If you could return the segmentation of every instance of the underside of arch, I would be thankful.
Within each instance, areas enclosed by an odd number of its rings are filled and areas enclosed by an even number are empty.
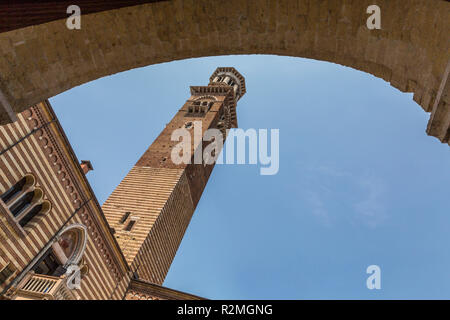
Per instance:
[[[385,80],[403,92],[413,92],[415,101],[427,112],[431,113],[427,133],[448,144],[450,129],[450,85],[448,81],[450,50],[448,36],[450,32],[450,4],[442,0],[231,0],[225,2],[217,0],[176,0],[128,6],[86,14],[82,8],[81,30],[67,30],[64,18],[0,33],[0,106],[0,124],[11,122],[15,114],[38,102],[81,84],[112,74],[138,67],[175,60],[196,57],[235,54],[275,54],[309,58],[337,63],[370,73]],[[381,10],[381,30],[369,30],[366,25],[368,5],[377,4]]]

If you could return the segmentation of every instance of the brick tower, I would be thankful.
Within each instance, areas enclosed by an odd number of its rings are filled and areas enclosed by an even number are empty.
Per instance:
[[[102,208],[110,225],[114,229],[116,238],[131,268],[139,278],[158,284],[162,284],[215,164],[194,164],[194,153],[200,146],[201,141],[196,143],[193,136],[201,121],[201,136],[208,128],[216,128],[225,133],[226,129],[237,127],[236,103],[246,92],[244,78],[238,71],[230,67],[216,69],[212,75],[208,86],[194,86],[190,88],[191,96],[168,124],[106,201]],[[186,128],[193,138],[191,164],[175,164],[171,159],[172,147],[179,143],[171,140],[172,132],[179,128]]]

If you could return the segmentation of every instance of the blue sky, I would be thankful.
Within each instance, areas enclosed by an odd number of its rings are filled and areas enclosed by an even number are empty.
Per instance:
[[[101,204],[105,200],[189,96],[189,85],[207,85],[210,74],[219,66],[233,66],[246,77],[247,93],[238,103],[238,121],[241,128],[280,129],[280,171],[274,176],[260,176],[258,165],[217,165],[210,179],[166,279],[165,286],[213,299],[450,299],[450,223],[448,185],[450,178],[450,147],[425,134],[428,115],[412,99],[412,94],[402,93],[384,81],[368,74],[335,64],[299,58],[259,55],[245,56],[225,56],[183,60],[140,68],[100,79],[72,89],[50,99],[79,159],[91,159],[95,170],[87,176]],[[373,263],[381,267],[381,290],[368,290],[366,268]]]

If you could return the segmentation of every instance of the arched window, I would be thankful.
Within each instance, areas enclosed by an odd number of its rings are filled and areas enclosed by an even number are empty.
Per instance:
[[[70,260],[76,254],[76,250],[80,245],[80,243],[82,235],[77,229],[71,229],[62,234],[58,241],[58,245],[61,247],[63,254],[64,252],[65,259]]]
[[[73,264],[78,265],[80,264],[86,246],[87,236],[86,227],[79,224],[75,224],[68,227],[59,235],[58,239],[43,256],[38,264],[33,267],[33,269],[36,273],[55,276],[60,276],[65,273],[68,267]]]
[[[12,199],[20,193],[23,189],[26,183],[26,179],[25,177],[15,184],[9,189],[4,193],[1,196],[2,201],[6,204]]]
[[[214,103],[214,102],[218,100],[213,96],[208,95],[204,96],[200,96],[188,106],[188,110],[185,116],[194,117],[204,117],[206,113],[210,110]]]
[[[31,175],[27,175],[24,177],[16,183],[10,188],[6,191],[0,196],[1,200],[7,205],[14,201],[19,196],[25,192],[29,189],[34,186],[35,182],[35,178]]]
[[[131,231],[133,228],[136,222],[136,220],[130,220],[128,224],[127,225],[124,230],[127,231]]]
[[[31,175],[26,175],[9,189],[0,196],[1,199],[6,205],[18,224],[22,227],[26,225],[37,215],[46,213],[50,210],[51,206],[49,201],[43,199],[43,191],[39,188],[35,188],[35,178]]]
[[[50,209],[51,206],[49,202],[45,200],[42,203],[32,207],[19,221],[20,226],[23,227],[29,223],[33,218],[39,214],[43,214],[47,213]]]
[[[33,199],[35,195],[35,191],[32,191],[27,193],[19,198],[11,205],[10,210],[14,217],[17,217],[23,213],[26,209],[30,207]]]

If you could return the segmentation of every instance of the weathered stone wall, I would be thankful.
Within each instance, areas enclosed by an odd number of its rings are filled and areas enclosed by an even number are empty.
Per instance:
[[[449,100],[449,87],[446,83],[446,68],[449,60],[450,4],[441,0],[182,0],[154,3],[100,12],[82,16],[82,30],[67,30],[64,19],[0,34],[0,91],[15,112],[19,112],[31,105],[76,86],[104,76],[134,68],[167,61],[195,57],[232,54],[275,54],[310,58],[334,62],[370,73],[387,81],[400,90],[406,92],[414,92],[414,100],[427,112],[432,112],[428,133],[439,138],[442,142],[448,142],[450,121]],[[366,10],[371,3],[381,7],[381,30],[369,30],[366,26],[367,15]],[[10,122],[7,112],[2,110],[0,114],[0,123]]]

